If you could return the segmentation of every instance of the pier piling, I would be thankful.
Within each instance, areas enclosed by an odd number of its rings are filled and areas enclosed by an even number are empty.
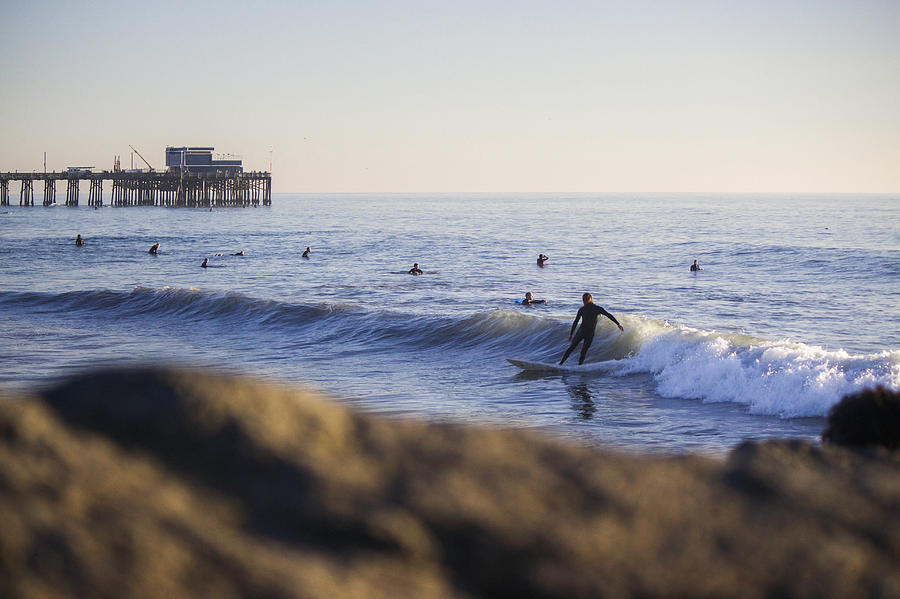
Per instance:
[[[19,205],[34,206],[33,181],[38,180],[44,183],[43,205],[48,206],[56,203],[56,181],[66,180],[66,206],[79,206],[79,182],[86,180],[90,182],[89,205],[95,207],[102,206],[103,181],[111,181],[110,205],[115,206],[219,207],[254,207],[271,205],[271,174],[267,172],[231,172],[201,173],[111,171],[95,172],[82,170],[76,171],[41,173],[0,173],[0,204],[9,206],[9,181],[21,181]]]
[[[33,182],[30,178],[28,179],[23,179],[21,188],[20,193],[20,205],[33,205]]]
[[[55,181],[53,180],[44,180],[44,190],[43,205],[48,206],[55,203],[56,190]]]

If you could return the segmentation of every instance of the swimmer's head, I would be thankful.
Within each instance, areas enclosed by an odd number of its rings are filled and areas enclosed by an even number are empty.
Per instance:
[[[532,292],[526,292],[525,294],[525,298],[530,300],[534,297],[533,296]]]
[[[593,299],[591,294],[589,293],[584,293],[582,297],[583,301],[584,304],[592,303]]]

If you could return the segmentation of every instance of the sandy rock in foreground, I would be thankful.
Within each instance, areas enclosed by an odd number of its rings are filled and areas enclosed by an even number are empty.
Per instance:
[[[900,458],[884,452],[863,453],[791,442],[743,445],[723,461],[697,457],[643,457],[567,445],[531,433],[389,421],[360,414],[310,393],[192,370],[112,370],[80,377],[40,395],[0,399],[0,597],[416,597],[839,596],[900,597]]]

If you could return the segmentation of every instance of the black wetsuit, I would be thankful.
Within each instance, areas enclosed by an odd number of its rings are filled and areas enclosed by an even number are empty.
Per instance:
[[[571,328],[570,335],[575,334],[569,347],[566,351],[560,363],[561,364],[567,359],[578,343],[583,341],[583,343],[580,355],[579,364],[583,364],[586,355],[589,348],[592,343],[598,318],[600,315],[604,315],[614,322],[617,326],[621,326],[614,316],[608,312],[602,307],[592,303],[588,303],[580,308],[577,313],[575,319]],[[580,319],[582,323],[577,333],[574,333]]]
[[[690,268],[690,271],[694,272],[700,270],[700,268],[698,264],[692,264]]]

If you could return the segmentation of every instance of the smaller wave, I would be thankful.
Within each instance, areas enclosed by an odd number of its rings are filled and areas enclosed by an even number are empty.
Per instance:
[[[254,322],[261,324],[269,322],[303,324],[313,319],[330,313],[332,308],[287,304],[271,300],[250,297],[236,292],[206,291],[195,288],[181,288],[165,287],[158,289],[138,286],[130,291],[103,290],[75,291],[56,293],[26,292],[0,292],[0,305],[14,306],[44,311],[91,314],[100,313],[114,317],[139,318],[177,317],[204,320],[222,325]]]
[[[823,417],[845,395],[877,384],[900,390],[900,351],[888,350],[871,354],[851,354],[843,350],[831,350],[792,341],[769,341],[736,334],[726,334],[646,321],[631,333],[639,338],[637,351],[630,357],[620,361],[614,372],[619,375],[650,372],[657,385],[657,392],[664,397],[700,399],[711,402],[733,402],[746,405],[751,413],[783,417]]]

